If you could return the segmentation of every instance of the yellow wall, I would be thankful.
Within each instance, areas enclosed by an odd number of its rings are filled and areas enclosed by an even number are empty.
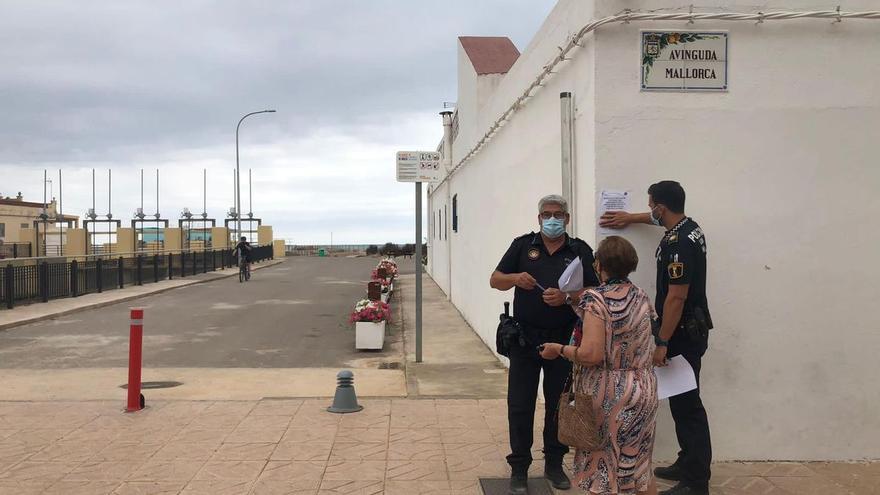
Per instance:
[[[212,247],[215,249],[227,249],[229,246],[229,233],[227,228],[223,227],[212,227],[211,229]]]
[[[285,255],[285,242],[282,238],[278,240],[274,240],[272,244],[273,246],[273,257],[276,259],[282,259]]]
[[[182,248],[182,232],[181,228],[167,227],[164,230],[164,249],[169,252],[179,252]]]
[[[116,231],[117,239],[116,248],[118,253],[133,253],[135,250],[135,230],[132,228],[118,228]]]
[[[66,244],[64,248],[64,254],[68,256],[81,256],[86,254],[86,233],[85,229],[79,228],[66,229]]]
[[[268,245],[272,244],[273,239],[273,235],[272,226],[262,225],[258,227],[258,245]]]

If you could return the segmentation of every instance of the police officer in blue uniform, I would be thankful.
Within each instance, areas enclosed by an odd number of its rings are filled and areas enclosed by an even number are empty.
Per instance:
[[[556,489],[569,489],[571,484],[562,467],[563,457],[569,449],[557,440],[557,410],[559,398],[566,379],[571,371],[571,364],[565,360],[543,360],[535,347],[544,342],[569,343],[573,328],[578,319],[572,307],[579,302],[579,293],[568,294],[558,289],[558,280],[569,264],[578,257],[584,267],[584,287],[598,286],[598,281],[591,267],[594,261],[592,248],[585,242],[568,236],[565,231],[570,219],[567,203],[561,196],[551,195],[540,199],[538,214],[540,233],[534,232],[515,238],[490,278],[490,287],[504,291],[514,288],[514,317],[521,327],[524,346],[515,345],[511,348],[508,390],[508,412],[511,452],[506,458],[511,467],[510,494],[518,495],[527,494],[527,473],[532,460],[531,454],[535,411],[540,373],[544,371],[543,389],[546,402],[543,434],[545,462],[545,476]]]
[[[656,251],[657,270],[655,307],[662,323],[655,336],[657,347],[654,357],[654,365],[664,366],[668,358],[681,355],[690,363],[696,375],[698,384],[702,357],[708,348],[708,332],[712,327],[706,295],[707,261],[707,245],[705,236],[698,224],[684,214],[685,192],[680,184],[674,181],[661,181],[648,188],[650,213],[608,212],[599,220],[602,227],[621,228],[632,223],[647,223],[665,227],[666,231]],[[660,495],[707,495],[712,454],[708,419],[698,389],[670,398],[670,408],[674,421],[680,449],[676,462],[668,467],[655,469],[657,477],[679,482],[673,487]]]

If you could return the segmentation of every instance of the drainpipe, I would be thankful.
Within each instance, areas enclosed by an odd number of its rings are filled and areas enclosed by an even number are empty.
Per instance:
[[[577,211],[574,184],[575,180],[574,173],[574,116],[572,95],[571,92],[560,92],[561,116],[561,159],[562,195],[568,203],[571,216],[571,220],[568,231],[573,238],[577,236],[575,212]]]
[[[445,169],[447,174],[451,173],[452,169],[452,111],[444,111],[440,113],[443,120],[444,139],[443,140],[443,151],[442,151]],[[452,289],[452,264],[451,241],[449,238],[449,228],[450,222],[448,218],[449,211],[451,210],[451,180],[446,182],[446,195],[447,215],[446,222],[444,223],[447,242],[447,277],[448,281],[447,300],[451,301]]]

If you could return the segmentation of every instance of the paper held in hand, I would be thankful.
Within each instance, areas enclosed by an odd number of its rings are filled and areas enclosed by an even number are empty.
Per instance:
[[[584,277],[583,272],[583,266],[579,257],[576,257],[568,266],[561,276],[558,281],[558,285],[561,291],[566,292],[573,292],[582,290]]]
[[[670,359],[668,365],[664,367],[654,367],[657,380],[657,385],[658,399],[660,400],[696,389],[697,385],[695,375],[691,366],[683,356],[679,355]]]

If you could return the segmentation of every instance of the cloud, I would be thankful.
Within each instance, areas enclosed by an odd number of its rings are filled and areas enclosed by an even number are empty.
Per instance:
[[[400,213],[412,207],[411,185],[394,183],[393,152],[399,149],[434,149],[442,133],[437,112],[442,101],[455,101],[456,35],[508,35],[523,48],[551,8],[553,0],[499,0],[430,2],[327,0],[247,3],[227,1],[63,3],[19,0],[5,3],[0,25],[0,97],[5,105],[0,127],[0,193],[11,195],[21,189],[29,199],[42,198],[42,168],[65,169],[65,211],[82,214],[91,202],[90,167],[114,169],[114,208],[127,218],[139,201],[138,168],[162,169],[162,214],[174,218],[183,205],[200,211],[201,168],[209,168],[209,210],[217,217],[231,205],[235,123],[246,112],[271,107],[279,113],[251,117],[241,126],[241,167],[254,167],[254,209],[284,237],[315,241],[336,224],[353,237],[402,241],[412,237],[412,222]]]

